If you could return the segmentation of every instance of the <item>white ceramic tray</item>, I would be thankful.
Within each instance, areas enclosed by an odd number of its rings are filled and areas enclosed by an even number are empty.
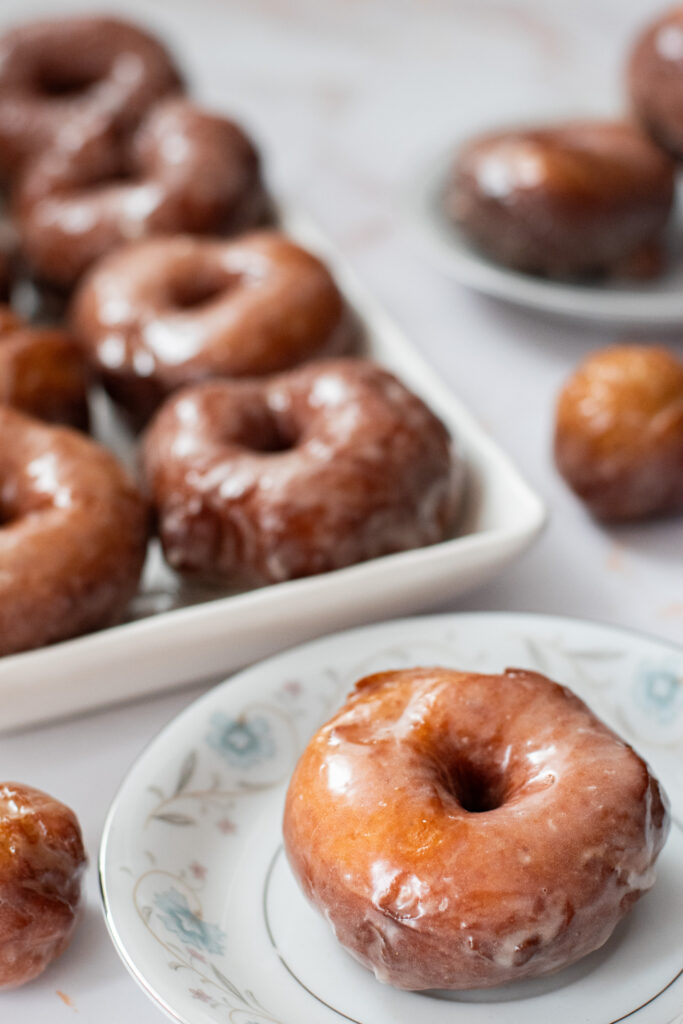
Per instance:
[[[101,847],[100,874],[107,924],[121,957],[141,985],[169,1016],[183,1024],[336,1024],[590,1024],[673,1024],[683,1005],[683,872],[683,649],[612,627],[547,616],[501,613],[473,613],[407,619],[332,636],[276,656],[239,674],[191,705],[156,738],[127,775],[107,818]],[[499,672],[507,666],[533,667],[570,686],[649,761],[671,798],[674,826],[658,863],[655,887],[636,906],[602,949],[554,976],[477,993],[408,993],[382,985],[339,947],[326,921],[309,907],[295,882],[282,851],[281,824],[284,795],[293,766],[311,734],[343,700],[357,678],[371,672],[420,664]]]
[[[623,327],[673,327],[683,324],[683,194],[679,186],[677,203],[668,237],[669,270],[651,282],[599,281],[588,283],[564,283],[512,270],[490,260],[470,244],[464,233],[448,221],[442,210],[442,192],[457,146],[452,151],[438,159],[421,173],[414,183],[407,201],[411,223],[419,240],[432,261],[457,282],[485,295],[542,312],[577,320]]]
[[[339,255],[310,223],[292,216],[283,218],[283,229],[328,260],[342,288],[368,328],[367,353],[393,370],[441,416],[452,432],[467,462],[467,494],[456,536],[440,544],[382,558],[323,575],[227,595],[183,586],[164,564],[155,541],[151,546],[141,593],[132,606],[132,621],[91,635],[0,660],[0,730],[79,712],[223,674],[270,653],[333,630],[434,606],[489,578],[530,543],[544,525],[544,508],[511,463],[446,388],[380,308],[369,297]],[[96,434],[133,465],[134,448],[103,401],[96,410]]]

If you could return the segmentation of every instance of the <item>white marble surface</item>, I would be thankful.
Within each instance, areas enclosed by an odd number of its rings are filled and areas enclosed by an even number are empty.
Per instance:
[[[374,291],[489,430],[511,454],[551,507],[551,525],[532,553],[456,607],[550,611],[618,623],[677,641],[683,638],[683,520],[607,531],[592,523],[553,472],[549,451],[553,403],[559,384],[582,354],[613,339],[612,335],[539,318],[470,295],[434,271],[414,243],[401,212],[402,196],[417,168],[458,134],[531,113],[614,112],[621,106],[620,65],[622,50],[637,25],[655,9],[651,0],[574,0],[570,5],[543,0],[188,0],[118,0],[116,11],[144,17],[177,45],[198,96],[246,120],[266,148],[272,185],[308,210],[339,244]],[[0,777],[20,779],[54,792],[78,810],[93,863],[106,808],[124,771],[152,735],[197,694],[194,690],[2,739],[0,746]],[[127,974],[110,945],[100,916],[95,864],[89,869],[86,917],[68,954],[30,988],[0,997],[3,1020],[40,1024],[75,1018],[80,1022],[134,1024],[161,1018]],[[0,7],[1,22],[32,13],[60,13],[63,3],[5,2]],[[69,5],[91,11],[100,1]],[[671,341],[683,356],[680,338]]]

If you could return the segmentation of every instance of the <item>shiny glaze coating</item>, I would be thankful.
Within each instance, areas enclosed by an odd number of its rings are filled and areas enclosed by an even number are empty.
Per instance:
[[[225,582],[274,582],[329,571],[378,556],[441,541],[452,525],[460,478],[446,429],[419,399],[382,368],[362,360],[345,359],[316,363],[266,380],[206,382],[170,398],[150,426],[143,445],[143,470],[158,517],[159,532],[168,562],[179,571]]]
[[[555,460],[561,474],[597,517],[608,520],[623,520],[683,511],[683,364],[664,348],[640,345],[617,345],[590,355],[566,383],[559,397],[555,435]]]
[[[87,862],[79,825],[75,815],[69,808],[41,791],[13,782],[0,783],[0,989],[14,988],[35,978],[68,947],[76,924],[81,895],[81,878]]]
[[[229,234],[265,223],[272,209],[261,179],[259,155],[251,141],[235,123],[208,112],[182,97],[161,101],[146,116],[137,130],[123,141],[115,131],[96,137],[77,151],[55,146],[33,162],[20,180],[12,200],[24,258],[34,277],[58,287],[70,288],[93,262],[121,243],[159,234]]]
[[[11,176],[30,159],[56,144],[77,153],[86,141],[111,130],[124,131],[134,126],[149,107],[161,97],[180,88],[180,78],[169,55],[159,42],[136,26],[111,17],[68,17],[28,23],[9,30],[0,37],[0,171]]]
[[[147,510],[141,496],[114,456],[91,440],[68,428],[45,425],[6,406],[0,406],[0,637],[0,654],[4,655],[46,645],[117,622],[136,589],[146,550]]]
[[[87,392],[88,378],[88,366],[79,346],[66,331],[48,328],[36,328],[28,326],[7,307],[0,305],[0,403],[8,404],[21,411],[47,421],[68,425],[87,431],[89,420]]]
[[[360,681],[344,707],[311,739],[291,779],[284,815],[284,837],[288,860],[307,898],[326,918],[339,941],[380,980],[408,990],[486,988],[557,971],[602,945],[631,906],[654,882],[653,864],[665,840],[669,823],[662,792],[640,757],[605,726],[570,691],[533,672],[508,669],[503,675],[478,675],[440,668],[418,668],[372,675]]]
[[[683,159],[683,6],[677,6],[663,15],[645,29],[638,38],[631,54],[628,67],[628,84],[634,111],[639,120],[655,141],[677,159]]]
[[[674,165],[637,127],[617,122],[571,122],[553,127],[505,131],[477,137],[460,149],[444,194],[444,210],[478,248],[493,259],[518,270],[558,277],[573,277],[607,272],[646,276],[660,269],[659,239],[672,208],[674,192]]]
[[[121,248],[99,263],[85,279],[73,299],[71,323],[109,392],[139,421],[144,421],[167,394],[184,384],[215,376],[235,377],[258,376],[283,370],[317,356],[339,354],[348,350],[356,340],[356,325],[331,275],[321,261],[279,233],[263,231],[226,241],[179,237],[148,240]]]

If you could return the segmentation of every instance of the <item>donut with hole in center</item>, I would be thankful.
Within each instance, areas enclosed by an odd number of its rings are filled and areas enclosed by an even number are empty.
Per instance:
[[[71,326],[108,391],[138,423],[145,421],[166,395],[185,384],[212,377],[261,376],[293,367],[312,358],[340,354],[352,349],[358,340],[358,326],[327,267],[318,258],[278,232],[261,231],[232,240],[201,239],[184,236],[151,239],[122,247],[99,262],[85,278],[73,299]]]
[[[441,668],[419,668],[380,673],[360,680],[345,705],[311,738],[290,781],[284,815],[284,840],[289,863],[306,897],[326,918],[340,943],[382,981],[410,990],[487,988],[557,971],[603,945],[628,909],[654,882],[653,866],[666,838],[669,822],[663,792],[643,761],[567,689],[534,672],[510,669],[501,675],[484,675]]]
[[[213,381],[187,389],[167,401],[148,429],[143,445],[143,472],[154,508],[166,559],[180,572],[226,583],[277,582],[345,567],[368,559],[442,541],[452,529],[462,486],[462,465],[445,427],[420,399],[383,368],[363,360],[345,359],[319,362],[261,381]]]

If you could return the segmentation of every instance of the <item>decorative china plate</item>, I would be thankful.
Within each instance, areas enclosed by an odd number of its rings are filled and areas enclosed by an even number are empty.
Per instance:
[[[288,646],[336,629],[416,611],[455,596],[489,578],[533,541],[545,522],[545,508],[508,459],[375,302],[326,238],[305,219],[291,215],[282,217],[284,230],[327,260],[343,290],[367,329],[366,353],[393,371],[444,420],[466,462],[467,491],[454,536],[438,544],[379,558],[333,572],[240,592],[186,586],[165,566],[156,541],[151,546],[140,593],[134,601],[129,622],[70,641],[0,659],[0,731],[125,700],[220,675]],[[97,435],[129,463],[135,463],[135,450],[112,416],[110,407],[102,403],[96,410]]]
[[[616,281],[607,280],[583,283],[560,282],[507,268],[488,258],[470,244],[464,232],[447,219],[442,209],[441,197],[453,156],[451,152],[424,173],[413,187],[410,199],[411,219],[433,262],[459,283],[488,296],[539,311],[579,320],[609,324],[622,327],[635,326],[671,327],[683,324],[683,201],[680,188],[668,242],[670,269],[650,282]]]
[[[281,654],[244,671],[192,704],[155,739],[128,774],[107,817],[100,854],[100,876],[107,924],[118,951],[136,980],[172,1019],[188,1024],[409,1024],[597,1024],[673,1024],[683,1005],[683,870],[683,649],[612,627],[538,615],[481,613],[406,619],[331,636]],[[420,664],[499,672],[507,666],[533,667],[570,686],[648,759],[673,800],[674,827],[658,865],[658,881],[600,951],[550,978],[477,993],[407,993],[382,985],[338,946],[324,920],[308,906],[293,879],[282,851],[280,827],[284,796],[293,766],[311,734],[340,704],[356,679],[372,671]]]

